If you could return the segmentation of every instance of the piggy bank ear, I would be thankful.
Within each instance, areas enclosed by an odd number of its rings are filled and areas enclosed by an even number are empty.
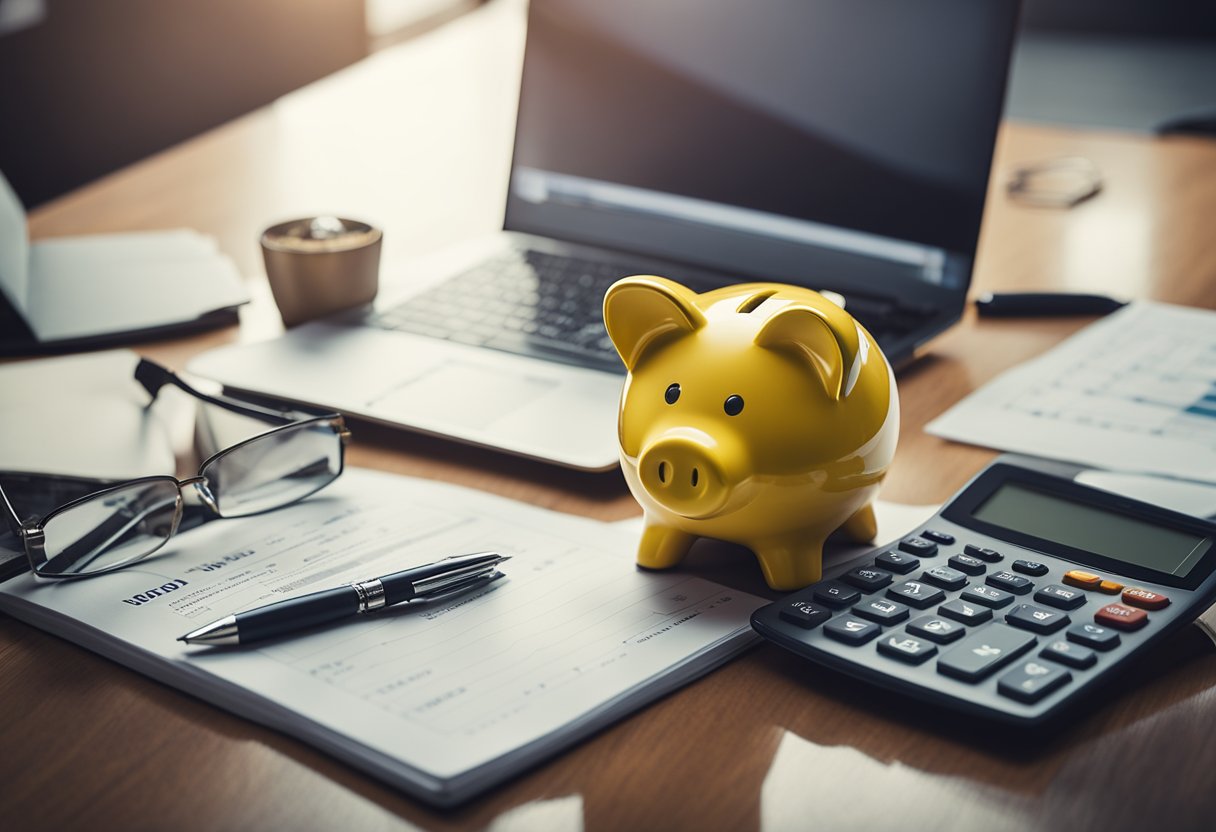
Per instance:
[[[755,343],[761,347],[791,354],[809,365],[821,381],[829,397],[835,401],[850,392],[865,358],[864,353],[868,345],[860,335],[856,324],[850,315],[830,304],[826,304],[824,310],[797,304],[784,308],[765,321],[755,338]]]
[[[671,336],[691,332],[705,325],[705,318],[695,304],[695,293],[680,284],[660,277],[639,275],[621,279],[612,285],[605,294],[603,312],[606,329],[617,351],[629,370],[633,371],[646,351]]]

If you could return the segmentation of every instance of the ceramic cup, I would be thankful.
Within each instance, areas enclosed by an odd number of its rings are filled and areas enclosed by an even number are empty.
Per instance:
[[[305,218],[277,224],[265,230],[261,236],[261,244],[268,281],[284,325],[290,327],[337,312],[371,303],[377,293],[382,231],[362,222],[330,216]]]

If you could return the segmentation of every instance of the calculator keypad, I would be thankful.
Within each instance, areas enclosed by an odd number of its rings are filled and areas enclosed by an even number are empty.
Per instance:
[[[1121,656],[1118,649],[1156,616],[1169,616],[1171,599],[1162,591],[1122,583],[1013,546],[1003,551],[957,538],[949,531],[929,529],[902,539],[892,549],[875,551],[872,560],[806,589],[777,606],[780,620],[806,645],[883,673],[967,703],[1016,716],[1029,706],[1055,708],[1053,694],[1064,694],[1111,667]]]

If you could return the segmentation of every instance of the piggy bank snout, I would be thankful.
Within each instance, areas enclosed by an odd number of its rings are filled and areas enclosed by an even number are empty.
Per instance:
[[[651,497],[674,513],[690,518],[703,518],[712,515],[725,503],[730,490],[720,464],[712,448],[692,438],[677,436],[659,440],[644,449],[638,461],[638,474],[642,485]]]

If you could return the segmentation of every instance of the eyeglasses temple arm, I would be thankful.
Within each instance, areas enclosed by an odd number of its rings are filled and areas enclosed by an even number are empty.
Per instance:
[[[5,520],[11,532],[19,538],[22,536],[22,523],[20,518],[13,507],[2,485],[0,485],[0,502],[3,503],[5,511]]]
[[[147,390],[154,401],[164,384],[172,384],[188,394],[206,402],[235,413],[284,424],[292,423],[297,420],[286,413],[247,403],[241,403],[209,395],[195,389],[170,370],[145,358],[141,358],[134,375],[136,380]]]

